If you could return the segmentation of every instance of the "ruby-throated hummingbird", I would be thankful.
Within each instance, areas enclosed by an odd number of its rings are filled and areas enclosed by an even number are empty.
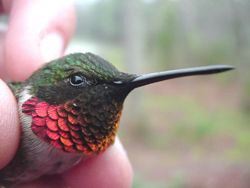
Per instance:
[[[114,142],[116,134],[124,100],[130,91],[141,86],[147,85],[152,83],[174,78],[195,75],[200,75],[218,73],[233,69],[233,66],[223,65],[219,65],[182,69],[139,75],[124,73],[119,71],[112,65],[100,57],[90,53],[75,53],[52,61],[41,68],[25,81],[21,83],[10,83],[9,85],[16,96],[22,130],[21,141],[19,148],[15,157],[10,164],[0,171],[0,185],[15,185],[19,183],[30,181],[44,175],[60,173],[70,168],[78,163],[82,159],[99,153],[104,151]]]

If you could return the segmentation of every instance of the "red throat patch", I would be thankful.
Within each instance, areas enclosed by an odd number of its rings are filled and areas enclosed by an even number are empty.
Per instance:
[[[83,153],[87,155],[94,153],[99,152],[107,148],[110,144],[110,140],[105,140],[99,144],[95,144],[91,141],[89,142],[88,135],[84,135],[85,131],[86,123],[83,117],[79,116],[79,112],[72,101],[66,103],[61,105],[53,105],[46,103],[48,102],[40,101],[38,98],[34,97],[25,102],[22,106],[22,112],[32,117],[32,121],[31,128],[34,133],[40,138],[45,141],[57,148],[63,150],[67,152],[79,152]],[[114,139],[113,137],[108,139]]]

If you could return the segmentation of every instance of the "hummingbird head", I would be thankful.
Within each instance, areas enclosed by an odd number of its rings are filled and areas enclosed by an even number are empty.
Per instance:
[[[80,152],[86,155],[98,153],[104,150],[113,143],[116,134],[124,100],[130,91],[138,87],[163,80],[192,75],[217,73],[232,69],[231,66],[222,65],[170,71],[141,75],[129,74],[118,71],[113,65],[96,55],[89,53],[84,54],[80,53],[75,53],[55,60],[47,64],[32,75],[25,83],[29,87],[29,92],[33,97],[22,104],[22,112],[32,117],[31,129],[38,137],[54,146],[67,152]]]
[[[96,95],[100,97],[108,91],[110,95],[112,93],[118,96],[113,96],[114,98],[118,98],[122,99],[124,91],[120,91],[121,87],[116,87],[117,83],[127,83],[136,77],[136,75],[128,74],[119,71],[111,64],[100,57],[90,53],[83,54],[81,53],[74,53],[66,56],[52,61],[33,74],[29,79],[27,83],[31,83],[32,87],[32,91],[37,97],[50,103],[51,104],[61,104],[65,102],[76,98],[80,95],[85,94],[85,95],[90,94],[91,96]],[[98,87],[99,91],[96,91]]]

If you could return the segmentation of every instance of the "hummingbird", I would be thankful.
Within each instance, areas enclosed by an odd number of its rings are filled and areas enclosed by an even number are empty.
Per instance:
[[[139,75],[125,73],[120,71],[107,61],[100,57],[91,53],[74,53],[54,60],[46,64],[34,73],[28,79],[23,82],[13,82],[8,84],[15,95],[18,105],[18,111],[20,120],[21,132],[21,139],[19,148],[13,160],[4,168],[0,172],[0,185],[7,187],[34,180],[44,175],[48,175],[61,173],[78,164],[80,161],[103,152],[111,145],[113,144],[118,130],[123,104],[126,97],[133,89],[153,83],[174,78],[196,75],[202,75],[218,73],[233,69],[233,67],[228,65],[218,65],[181,69]]]

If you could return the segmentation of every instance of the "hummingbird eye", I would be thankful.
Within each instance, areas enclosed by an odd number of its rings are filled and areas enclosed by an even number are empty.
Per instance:
[[[79,73],[74,73],[76,74],[72,74],[69,78],[69,81],[72,86],[76,86],[77,87],[82,86],[86,83],[86,79],[83,75]]]

